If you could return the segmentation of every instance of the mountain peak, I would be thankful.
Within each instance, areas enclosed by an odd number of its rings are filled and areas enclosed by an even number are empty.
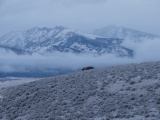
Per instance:
[[[142,41],[148,39],[152,39],[159,38],[159,36],[147,33],[132,29],[125,27],[119,27],[115,25],[110,25],[96,30],[92,33],[94,34],[110,38],[115,38],[126,39],[136,41]]]
[[[34,31],[42,29],[41,28],[36,26],[27,30],[28,31]]]
[[[109,25],[103,28],[119,28],[119,27],[113,24],[111,25]]]
[[[54,29],[57,30],[62,30],[69,29],[69,28],[62,26],[55,26]]]
[[[52,28],[42,27],[34,27],[30,29],[25,32],[33,33],[31,32],[35,33],[33,32],[44,31],[48,31],[52,30]]]
[[[97,54],[115,54],[119,56],[128,56],[128,57],[132,56],[133,51],[129,49],[125,48],[120,45],[122,41],[121,39],[108,38],[91,34],[85,33],[75,30],[71,29],[61,26],[57,26],[53,28],[49,28],[43,27],[44,28],[34,27],[32,28],[27,31],[21,32],[18,35],[14,34],[10,34],[6,35],[2,38],[0,38],[0,45],[6,46],[11,48],[19,48],[26,52],[31,53],[37,53],[44,54],[50,52],[57,52],[55,51],[64,52],[78,53]]]

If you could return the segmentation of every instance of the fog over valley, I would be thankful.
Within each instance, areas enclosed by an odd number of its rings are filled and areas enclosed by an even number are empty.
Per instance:
[[[160,0],[0,0],[0,120],[160,120],[160,29]]]
[[[93,66],[97,68],[116,65],[133,63],[137,63],[149,61],[156,61],[160,60],[160,56],[158,51],[160,51],[160,47],[159,46],[160,42],[159,38],[154,40],[144,40],[143,42],[137,43],[127,40],[122,43],[122,46],[124,46],[133,50],[135,55],[131,58],[127,57],[119,57],[113,54],[93,55],[95,54],[79,54],[59,52],[47,53],[44,55],[33,53],[35,54],[25,54],[19,55],[11,51],[7,51],[4,49],[0,49],[0,55],[1,53],[0,60],[1,60],[0,65],[0,72],[3,73],[14,73],[12,72],[21,73],[30,73],[34,72],[36,75],[36,71],[41,73],[40,74],[49,72],[49,76],[54,76],[55,74],[54,72],[58,70],[59,71],[64,71],[61,73],[66,73],[70,71],[77,71],[86,66]],[[43,76],[40,75],[42,78]],[[62,72],[58,73],[59,74]]]

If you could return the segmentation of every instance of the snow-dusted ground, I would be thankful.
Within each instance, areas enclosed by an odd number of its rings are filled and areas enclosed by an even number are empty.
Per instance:
[[[8,80],[4,80],[0,79],[0,99],[4,98],[2,96],[2,91],[7,88],[10,87],[11,87],[23,84],[31,82],[38,80],[40,79],[36,78],[12,78],[14,79],[10,78]]]
[[[3,97],[0,101],[0,119],[7,120],[160,120],[160,62],[149,62],[151,63],[134,64],[121,66],[117,66],[100,69],[91,70],[87,71],[81,71],[64,75],[23,84],[5,89],[2,93]]]

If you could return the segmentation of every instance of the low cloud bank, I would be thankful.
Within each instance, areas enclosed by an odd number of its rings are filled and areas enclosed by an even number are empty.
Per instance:
[[[75,70],[80,69],[85,66],[89,66],[89,65],[97,67],[102,67],[110,65],[120,64],[124,64],[130,59],[126,58],[118,58],[117,60],[117,57],[113,55],[110,55],[96,56],[84,54],[79,55],[70,53],[58,53],[58,52],[50,54],[44,55],[35,54],[31,55],[17,55],[11,52],[4,53],[3,51],[3,56],[0,57],[1,61],[0,66],[0,72],[27,72],[27,70],[32,69],[39,69],[43,70],[50,69],[68,69]]]
[[[134,42],[129,40],[125,40],[122,44],[123,46],[131,49],[135,51],[134,61],[140,62],[151,61],[159,61],[160,59],[160,55],[159,53],[160,49],[159,44],[160,46],[160,39],[155,39],[151,40],[145,39],[147,40],[144,40],[140,42]]]
[[[1,49],[0,52],[0,72],[4,72],[8,73],[13,72],[29,72],[32,68],[32,70],[37,69],[44,71],[51,69],[65,69],[76,70],[80,69],[85,66],[104,67],[108,66],[124,64],[133,63],[137,63],[151,61],[159,61],[160,59],[160,55],[159,53],[160,49],[159,44],[160,46],[160,40],[156,39],[154,40],[146,40],[139,43],[132,42],[128,40],[124,41],[122,45],[129,48],[133,49],[135,51],[135,55],[134,58],[127,58],[125,57],[121,58],[111,54],[98,56],[83,54],[79,55],[70,53],[62,53],[56,52],[51,54],[51,53],[44,55],[35,54],[31,55],[16,55],[15,53],[6,51]]]

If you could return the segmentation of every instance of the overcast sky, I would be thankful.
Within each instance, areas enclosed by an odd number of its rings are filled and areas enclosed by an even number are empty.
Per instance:
[[[123,26],[128,27],[146,32],[160,35],[160,0],[0,0],[0,36],[11,31],[23,31],[35,26],[42,27],[53,27],[57,25],[60,25],[79,30],[87,32],[93,31],[91,30],[99,28],[112,24],[119,26]]]

